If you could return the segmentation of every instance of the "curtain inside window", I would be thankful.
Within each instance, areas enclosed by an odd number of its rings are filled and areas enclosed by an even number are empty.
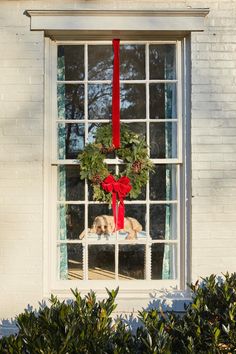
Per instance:
[[[65,280],[63,279],[68,279],[68,265],[67,244],[61,244],[59,253],[60,257],[59,267],[60,279]],[[65,140],[66,129],[65,124],[58,124],[58,151],[59,159],[65,159],[66,153],[66,138]],[[59,209],[59,230],[60,240],[66,240],[67,238],[66,215],[67,217],[67,205],[61,204]],[[66,171],[64,167],[60,167],[59,174],[59,189],[60,193],[59,193],[61,200],[66,200]],[[60,113],[65,112],[65,85],[58,85],[58,110]],[[58,76],[64,77],[65,60],[64,54],[58,58]]]
[[[172,273],[175,272],[175,252],[174,245],[165,244],[164,249],[163,263],[162,272],[162,279],[174,279],[177,275]],[[175,90],[171,86],[167,84],[165,88],[165,109],[167,113],[167,117],[176,117],[176,109]],[[171,236],[175,234],[176,230],[175,220],[175,216],[173,210],[171,208],[171,204],[167,204],[165,211],[165,240],[169,240]],[[165,148],[166,158],[173,156],[175,156],[174,151],[170,150],[174,148],[175,144],[170,143],[176,139],[177,139],[175,129],[173,129],[173,123],[171,124],[165,123]],[[176,194],[173,189],[176,188],[175,178],[171,177],[172,170],[166,167],[166,201],[171,200],[171,196]],[[172,95],[171,106],[168,105],[168,101],[167,97]],[[167,67],[167,65],[164,66]],[[175,228],[175,230],[172,229]]]

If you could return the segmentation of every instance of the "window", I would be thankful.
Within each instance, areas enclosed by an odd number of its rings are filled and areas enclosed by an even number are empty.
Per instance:
[[[121,41],[120,52],[121,104],[121,124],[127,124],[132,130],[144,135],[150,150],[150,156],[155,166],[154,173],[150,175],[149,182],[137,200],[125,199],[128,226],[124,232],[104,234],[89,231],[96,217],[100,217],[102,229],[112,216],[112,210],[105,203],[93,202],[90,183],[80,179],[78,155],[83,149],[86,143],[93,141],[93,135],[99,125],[111,122],[111,98],[112,60],[113,56],[111,42],[60,42],[53,46],[52,64],[52,74],[54,80],[52,86],[52,175],[53,207],[51,211],[52,219],[52,277],[60,288],[77,286],[79,288],[101,288],[105,286],[113,287],[117,284],[128,289],[136,287],[142,288],[179,286],[181,279],[180,271],[183,260],[183,233],[184,207],[183,202],[184,168],[182,120],[181,41],[152,42],[142,41]],[[118,172],[122,170],[122,165],[112,155],[108,162],[110,170]],[[132,238],[126,237],[136,229]]]

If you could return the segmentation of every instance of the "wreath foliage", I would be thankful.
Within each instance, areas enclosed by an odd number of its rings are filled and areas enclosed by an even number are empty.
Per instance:
[[[80,161],[80,176],[82,180],[86,178],[92,183],[93,191],[93,199],[97,201],[111,202],[111,194],[104,191],[101,186],[101,183],[110,173],[118,179],[122,176],[127,176],[130,180],[132,188],[129,194],[130,198],[135,199],[139,196],[143,188],[146,184],[148,180],[149,174],[153,169],[153,165],[148,156],[148,151],[144,136],[131,131],[127,125],[122,124],[120,130],[120,135],[121,147],[115,150],[112,146],[112,129],[111,124],[103,124],[98,127],[94,136],[95,141],[86,145],[83,152],[78,157]],[[117,176],[109,165],[105,161],[106,158],[117,158],[121,161],[120,172]]]

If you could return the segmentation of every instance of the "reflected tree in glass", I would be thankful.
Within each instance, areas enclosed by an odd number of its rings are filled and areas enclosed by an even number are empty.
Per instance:
[[[59,45],[58,48],[57,79],[59,80],[68,81],[83,80],[84,78],[84,46],[82,45]]]

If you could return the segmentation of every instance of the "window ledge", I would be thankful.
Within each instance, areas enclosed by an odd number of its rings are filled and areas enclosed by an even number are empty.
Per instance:
[[[204,18],[209,12],[209,8],[192,9],[150,10],[143,11],[137,10],[119,10],[115,11],[109,10],[35,10],[28,10],[24,13],[31,18],[31,30],[40,30],[45,31],[46,36],[56,39],[65,39],[65,35],[72,36],[74,35],[82,37],[84,36],[88,39],[89,34],[93,39],[104,34],[108,39],[117,36],[121,39],[140,36],[140,32],[149,32],[150,39],[150,32],[154,35],[168,32],[170,34],[177,31],[182,35],[194,31],[204,31]]]
[[[153,289],[140,290],[127,291],[119,290],[116,300],[117,308],[116,313],[136,313],[142,309],[160,308],[161,307],[163,311],[185,312],[185,305],[189,304],[192,300],[189,290],[182,291],[173,289],[158,289],[160,290]],[[59,299],[70,299],[74,297],[71,292],[67,290],[57,291],[51,291],[56,294]],[[100,300],[108,297],[107,293],[104,288],[103,290],[95,290],[96,296],[98,300]],[[84,296],[89,292],[87,291],[78,289],[82,296]],[[46,301],[49,297],[49,295],[44,297]],[[110,286],[109,289],[113,289]]]

